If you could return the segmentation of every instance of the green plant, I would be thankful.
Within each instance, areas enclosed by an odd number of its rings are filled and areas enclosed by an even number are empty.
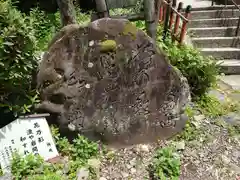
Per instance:
[[[170,147],[164,147],[166,148],[159,149],[153,159],[153,161],[150,166],[149,169],[151,175],[154,180],[178,180],[180,175],[180,168],[181,164],[179,155],[177,153],[174,148]]]
[[[216,84],[216,78],[218,74],[219,70],[219,68],[215,61],[210,57],[208,57],[201,55],[199,51],[192,47],[184,45],[179,46],[178,44],[172,42],[168,35],[165,41],[162,40],[162,27],[159,27],[157,41],[160,48],[165,52],[169,59],[172,65],[177,67],[187,79],[190,86],[191,92],[193,99],[195,99],[200,96],[205,94],[209,89],[211,87]]]
[[[36,175],[28,177],[28,180],[62,180],[63,179],[61,175],[59,175],[54,172],[49,172],[51,173],[40,175]]]
[[[72,141],[74,146],[72,157],[76,159],[81,159],[85,160],[89,159],[93,157],[96,157],[99,153],[99,147],[97,143],[89,141],[88,139],[83,136],[78,135],[78,137]]]
[[[14,154],[12,162],[12,172],[14,179],[19,180],[25,179],[32,180],[47,180],[51,179],[56,180],[60,180],[62,179],[61,172],[63,168],[63,164],[53,164],[44,162],[44,161],[40,156],[36,156],[32,154],[30,154],[25,157],[22,156],[18,154]]]
[[[41,171],[39,168],[40,168],[44,161],[43,160],[41,157],[32,155],[33,154],[28,155],[24,158],[18,154],[14,154],[13,157],[12,163],[12,167],[11,171],[16,180],[20,180],[25,178],[26,176],[35,174],[38,170]]]
[[[67,137],[61,137],[59,131],[59,129],[53,126],[52,125],[51,130],[52,134],[55,140],[56,145],[60,152],[64,155],[68,155],[72,159],[74,160],[79,159],[83,161],[87,161],[89,159],[98,155],[99,155],[100,149],[98,143],[90,141],[86,137],[79,135],[74,139],[72,144],[65,138]]]
[[[197,99],[197,106],[201,112],[208,116],[212,117],[216,117],[221,116],[230,112],[234,112],[239,110],[239,103],[233,101],[228,99],[223,102],[220,102],[216,97],[209,95],[203,95]]]
[[[43,51],[47,49],[48,44],[51,40],[54,35],[61,27],[60,17],[59,12],[58,12],[54,14],[48,14],[38,8],[36,8],[31,10],[29,19],[30,19],[31,22],[34,29],[35,29],[35,33],[37,48],[38,51]]]
[[[194,123],[194,114],[195,114],[193,109],[191,107],[187,107],[185,110],[185,114],[188,116],[188,120],[185,126],[183,131],[174,137],[174,140],[178,141],[180,140],[191,141],[196,139],[200,133],[200,132],[199,128],[198,130]]]
[[[53,136],[55,140],[55,145],[56,143],[57,148],[61,153],[62,155],[71,156],[73,151],[73,144],[70,143],[66,137],[61,137],[59,131],[59,129],[53,126],[51,126],[51,131]]]
[[[90,22],[91,20],[90,14],[86,14],[81,12],[81,6],[80,8],[77,4],[75,8],[76,15],[76,19],[78,24],[84,26]]]
[[[16,116],[19,113],[24,113],[29,112],[32,106],[37,99],[36,92],[34,89],[34,83],[32,80],[33,75],[34,75],[37,68],[37,62],[34,54],[36,49],[36,40],[34,34],[35,32],[33,28],[31,20],[26,15],[22,14],[15,8],[13,6],[10,0],[4,1],[0,0],[0,85],[1,83],[0,92],[0,108],[7,112],[11,111],[15,113]]]

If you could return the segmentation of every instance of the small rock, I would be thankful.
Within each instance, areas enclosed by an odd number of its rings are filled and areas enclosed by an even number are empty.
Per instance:
[[[131,168],[131,174],[135,174],[137,170],[135,168]]]
[[[136,159],[134,158],[129,162],[132,167],[136,165]]]
[[[198,116],[194,116],[194,119],[197,121],[201,121],[205,119],[205,116],[203,115],[196,115]]]
[[[195,129],[199,129],[200,127],[200,122],[198,121],[192,121],[191,123],[197,128]]]
[[[68,124],[68,126],[69,130],[74,131],[76,130],[76,126],[73,124],[72,123]]]
[[[77,173],[77,180],[87,180],[89,176],[89,170],[88,169],[83,167],[84,168],[79,169]]]
[[[104,177],[100,177],[100,179],[98,180],[106,180],[108,179]]]
[[[127,169],[131,169],[132,166],[128,164],[126,165]]]
[[[175,144],[176,150],[184,150],[185,148],[185,143],[186,142],[183,141],[179,142]]]
[[[205,156],[203,153],[199,153],[199,157],[202,158]]]
[[[223,155],[222,156],[221,158],[223,163],[225,164],[229,164],[231,161],[227,156]]]
[[[237,159],[240,158],[240,152],[238,151],[233,151],[232,156]]]
[[[123,178],[126,178],[130,175],[128,173],[124,172],[121,173]]]
[[[143,144],[144,145],[139,145],[139,151],[144,152],[149,152],[149,147],[148,146]]]

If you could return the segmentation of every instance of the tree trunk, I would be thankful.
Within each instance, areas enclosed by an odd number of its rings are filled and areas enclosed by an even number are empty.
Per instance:
[[[59,9],[61,17],[62,26],[65,26],[69,24],[76,24],[76,16],[73,3],[72,0],[57,0],[57,2]]]
[[[147,34],[155,40],[156,38],[156,18],[155,7],[156,9],[155,4],[155,0],[144,0],[144,6],[145,22],[146,26]]]

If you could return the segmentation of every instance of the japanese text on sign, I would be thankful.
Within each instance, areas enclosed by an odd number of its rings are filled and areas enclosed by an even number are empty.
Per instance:
[[[0,162],[3,172],[8,172],[10,168],[10,165],[13,153],[16,152],[23,155],[27,155],[31,153],[33,154],[42,156],[44,160],[48,160],[58,156],[58,153],[51,134],[47,121],[44,117],[37,117],[39,118],[34,118],[18,119],[9,124],[1,129],[0,130]]]

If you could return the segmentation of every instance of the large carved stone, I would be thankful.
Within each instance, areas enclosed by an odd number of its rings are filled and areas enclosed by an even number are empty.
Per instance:
[[[120,20],[105,18],[92,22],[86,27],[80,27],[77,25],[69,25],[63,28],[55,37],[51,43],[40,64],[38,76],[38,83],[41,94],[42,102],[37,108],[46,110],[56,117],[60,129],[68,129],[83,134],[91,135],[113,145],[121,144],[125,145],[167,138],[182,130],[187,119],[184,115],[184,109],[190,98],[189,88],[186,80],[179,71],[170,65],[166,57],[156,46],[151,38],[146,35],[143,31],[139,30],[127,20],[120,19]]]

